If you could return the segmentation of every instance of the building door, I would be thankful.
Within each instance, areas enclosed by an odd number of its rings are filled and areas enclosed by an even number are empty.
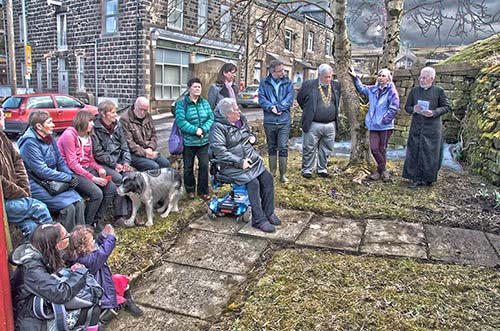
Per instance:
[[[66,69],[66,59],[62,58],[58,59],[58,89],[59,93],[69,94],[68,72]]]

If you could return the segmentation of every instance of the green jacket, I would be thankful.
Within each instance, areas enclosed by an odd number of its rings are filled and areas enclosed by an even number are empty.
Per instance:
[[[183,142],[185,146],[203,146],[208,144],[208,134],[214,121],[214,116],[209,104],[208,101],[200,97],[196,103],[192,102],[187,94],[182,101],[176,103],[176,111],[175,115],[177,124],[183,135]],[[196,132],[199,127],[203,130],[203,137],[196,136]]]

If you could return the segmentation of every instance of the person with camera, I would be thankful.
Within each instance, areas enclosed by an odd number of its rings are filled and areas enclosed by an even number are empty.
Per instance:
[[[85,223],[84,214],[85,207],[81,196],[73,189],[78,183],[78,179],[68,167],[62,158],[52,134],[55,126],[49,113],[43,110],[36,110],[30,113],[28,120],[30,126],[26,132],[22,135],[18,141],[18,146],[28,175],[32,197],[45,203],[50,211],[59,213],[59,222],[65,226],[66,230],[71,231],[76,225]],[[53,188],[52,184],[63,188],[58,191],[51,191]]]
[[[248,126],[246,118],[242,115],[235,100],[230,98],[225,98],[220,101],[215,110],[215,121],[210,130],[209,137],[209,154],[212,160],[219,164],[220,170],[220,175],[232,183],[239,185],[245,185],[248,192],[248,196],[252,210],[252,226],[264,232],[275,232],[275,224],[280,226],[281,222],[274,212],[274,183],[272,175],[267,171],[260,155],[252,145],[255,141],[255,137]]]

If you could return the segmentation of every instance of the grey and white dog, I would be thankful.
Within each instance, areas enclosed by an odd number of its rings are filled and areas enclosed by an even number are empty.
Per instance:
[[[136,215],[141,203],[145,204],[147,219],[145,225],[149,227],[153,225],[153,212],[154,206],[160,203],[163,204],[157,210],[162,218],[167,217],[171,211],[175,212],[179,212],[178,202],[183,193],[182,177],[177,170],[169,168],[145,171],[143,172],[131,172],[125,175],[120,186],[117,188],[117,193],[122,196],[127,195],[132,201],[132,213],[130,218],[124,222],[124,226],[134,226]]]

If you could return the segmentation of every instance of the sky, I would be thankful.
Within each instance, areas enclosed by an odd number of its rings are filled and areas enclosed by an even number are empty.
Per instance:
[[[411,47],[432,46],[459,45],[465,45],[480,39],[488,37],[495,33],[500,32],[500,0],[471,0],[467,2],[483,2],[487,8],[487,14],[492,16],[496,14],[496,23],[492,24],[493,31],[490,30],[486,33],[477,33],[469,32],[466,38],[454,37],[449,37],[448,33],[455,20],[445,20],[441,28],[441,35],[436,35],[436,29],[432,28],[424,35],[421,30],[415,22],[404,16],[401,28],[401,40],[403,44],[407,44]],[[349,33],[354,44],[365,47],[374,47],[381,46],[383,39],[383,26],[377,24],[371,28],[366,29],[366,25],[363,21],[363,18],[369,17],[372,12],[381,12],[381,8],[374,6],[363,10],[360,17],[362,18],[352,23]],[[458,0],[443,0],[441,11],[443,16],[455,16]],[[423,0],[407,0],[404,6],[411,6],[412,2],[420,4],[424,2]],[[349,0],[348,5],[354,7],[362,0]],[[365,2],[376,3],[380,3],[383,1],[371,0],[365,0]],[[435,5],[431,8],[440,8]],[[485,23],[480,26],[486,27]]]

